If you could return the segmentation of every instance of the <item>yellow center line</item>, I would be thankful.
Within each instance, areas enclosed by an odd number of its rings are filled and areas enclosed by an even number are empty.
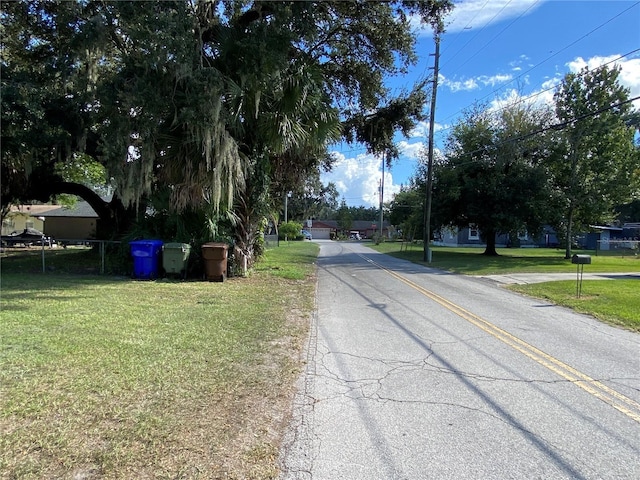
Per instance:
[[[401,275],[378,264],[370,259],[363,257],[369,262],[452,312],[541,365],[593,395],[637,422],[640,423],[640,403],[639,403],[596,380],[554,357],[542,351],[521,339],[500,328],[492,323],[476,315],[433,292],[424,288]]]

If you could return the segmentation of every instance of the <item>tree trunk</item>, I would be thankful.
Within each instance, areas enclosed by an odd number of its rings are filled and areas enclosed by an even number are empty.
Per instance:
[[[571,205],[568,210],[567,215],[566,237],[565,242],[565,259],[570,259],[572,252],[572,233],[573,211],[573,205]]]
[[[486,242],[486,248],[482,255],[493,256],[498,256],[496,249],[496,236],[494,231],[489,231],[491,232],[487,232],[485,240]]]
[[[234,212],[239,219],[234,229],[234,239],[235,243],[234,252],[242,261],[247,268],[251,268],[255,262],[255,257],[254,246],[255,236],[253,220],[253,209],[249,206],[250,201],[246,190],[237,194],[237,203]]]

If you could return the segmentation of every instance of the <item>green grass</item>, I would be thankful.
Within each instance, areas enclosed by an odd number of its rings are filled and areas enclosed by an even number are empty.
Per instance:
[[[583,296],[576,298],[576,281],[557,281],[525,285],[508,286],[513,290],[535,297],[547,299],[555,303],[572,308],[579,312],[592,315],[606,322],[636,331],[640,331],[640,300],[638,280],[584,280],[583,285]],[[576,273],[576,266],[564,257],[564,250],[540,248],[508,249],[498,249],[499,257],[490,257],[482,255],[483,249],[476,248],[433,247],[431,267],[468,275],[483,275],[521,273]],[[580,254],[591,254],[592,263],[584,267],[584,272],[597,273],[640,272],[640,259],[634,256],[626,257],[596,256],[594,252],[579,251]],[[405,248],[398,242],[385,242],[371,247],[381,252],[417,263],[424,264],[422,245]]]
[[[308,274],[308,265],[315,262],[319,249],[318,245],[313,243],[300,241],[298,242],[280,242],[280,247],[271,248],[266,250],[260,262],[255,268],[255,272],[263,272],[267,271],[276,276],[292,279],[304,279]],[[282,262],[282,252],[287,251],[286,261]]]
[[[640,285],[638,280],[615,280],[611,281],[597,280],[583,281],[579,299],[576,290],[576,281],[560,281],[521,285],[509,285],[509,289],[535,297],[549,300],[554,303],[569,307],[579,312],[592,315],[601,320],[609,323],[640,332]]]
[[[490,257],[482,255],[483,248],[432,247],[432,261],[429,266],[449,271],[470,275],[483,275],[517,273],[548,273],[575,272],[576,268],[570,259],[564,259],[564,250],[543,248],[526,248],[518,249],[498,248],[499,257]],[[621,272],[640,272],[640,257],[630,257],[596,256],[595,252],[587,251],[573,252],[591,255],[592,264],[585,267],[585,271],[602,273]],[[422,245],[414,245],[405,250],[401,242],[385,242],[378,245],[371,244],[370,246],[380,252],[417,263],[423,263],[423,250]]]
[[[267,251],[267,260],[246,278],[232,278],[223,283],[167,280],[140,281],[102,276],[22,273],[29,260],[2,258],[0,310],[0,478],[276,478],[278,442],[283,420],[281,411],[287,412],[299,366],[299,354],[313,306],[317,244],[298,242]]]

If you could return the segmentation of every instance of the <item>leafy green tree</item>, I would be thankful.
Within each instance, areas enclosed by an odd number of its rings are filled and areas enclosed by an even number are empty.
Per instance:
[[[630,202],[622,205],[618,205],[615,209],[617,216],[618,221],[621,223],[627,223],[640,222],[640,199],[635,199]]]
[[[482,239],[486,244],[485,255],[496,255],[496,234],[527,231],[532,234],[538,233],[547,213],[549,194],[546,170],[541,162],[547,151],[545,136],[532,135],[551,120],[548,112],[521,104],[506,107],[497,113],[477,107],[466,113],[464,118],[454,126],[448,139],[444,162],[436,164],[434,170],[434,216],[444,223],[463,228],[473,224],[478,227]]]
[[[338,207],[338,200],[339,194],[334,183],[323,185],[320,180],[319,171],[311,172],[302,186],[303,187],[292,191],[288,203],[288,214],[290,218],[295,218],[300,220],[313,219],[328,219],[335,213]]]
[[[409,185],[396,194],[394,199],[389,206],[390,211],[389,220],[391,224],[399,227],[402,231],[405,238],[422,238],[424,229],[424,214],[425,190],[424,185],[413,179]]]
[[[64,167],[64,162],[77,163],[84,153],[90,156],[96,156],[99,136],[93,128],[96,102],[96,72],[98,63],[109,56],[99,24],[90,20],[95,13],[94,2],[3,2],[1,17],[3,45],[0,60],[2,91],[2,150],[2,206],[33,200],[48,201],[52,195],[62,193],[80,195],[91,204],[102,217],[111,218],[108,206],[91,188],[74,181],[67,181],[58,173],[67,173],[72,169]]]
[[[282,224],[279,229],[279,234],[280,238],[285,239],[293,240],[302,238],[301,231],[303,227],[301,223],[295,222],[290,221]]]
[[[179,212],[187,208],[213,208],[211,218],[228,209],[236,227],[235,241],[249,258],[264,215],[273,209],[281,194],[303,184],[310,172],[330,164],[325,147],[342,136],[365,141],[370,148],[388,148],[375,134],[361,137],[348,134],[358,129],[352,125],[374,125],[374,111],[386,126],[378,132],[408,128],[418,116],[419,88],[407,96],[394,97],[384,88],[383,78],[402,73],[415,60],[413,31],[410,14],[436,25],[453,4],[446,0],[374,2],[334,2],[186,1],[127,2],[27,0],[3,4],[3,38],[7,39],[2,57],[3,123],[16,126],[3,132],[3,205],[16,199],[43,198],[60,193],[77,193],[87,199],[90,193],[56,175],[55,163],[68,161],[77,153],[87,153],[104,165],[117,190],[114,199],[108,206],[91,196],[92,205],[103,219],[133,218],[135,211],[144,212],[154,190],[168,188],[171,208]],[[112,225],[120,231],[128,224]]]
[[[356,206],[348,207],[351,215],[354,220],[363,221],[370,221],[374,222],[379,220],[379,208],[373,207],[367,207],[360,205],[362,206]]]
[[[339,209],[337,213],[337,221],[339,229],[344,232],[348,232],[351,228],[353,224],[353,217],[349,208],[344,200],[343,200]]]
[[[584,69],[580,72],[567,74],[555,94],[555,110],[562,129],[557,135],[556,147],[548,161],[552,176],[556,195],[560,198],[562,215],[559,226],[564,234],[566,244],[565,257],[570,259],[573,232],[587,227],[591,224],[611,221],[615,205],[630,201],[633,193],[637,193],[640,176],[640,161],[634,143],[634,127],[626,122],[630,118],[631,104],[629,100],[629,90],[618,84],[620,69],[604,66],[595,70]]]
[[[75,153],[69,161],[57,163],[55,167],[55,171],[64,181],[83,185],[100,195],[107,195],[109,190],[104,166],[96,161],[91,156],[80,153]],[[77,201],[78,197],[70,195],[61,194],[57,198],[58,203],[70,206],[74,205]]]

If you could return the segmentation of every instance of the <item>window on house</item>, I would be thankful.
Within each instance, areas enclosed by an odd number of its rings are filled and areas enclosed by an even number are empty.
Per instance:
[[[25,222],[25,227],[28,228],[34,228],[34,222],[29,220]]]
[[[479,240],[479,231],[476,224],[469,224],[469,230],[468,239],[471,240]]]
[[[525,230],[523,231],[518,232],[518,239],[521,240],[527,240],[528,238],[528,232]]]

